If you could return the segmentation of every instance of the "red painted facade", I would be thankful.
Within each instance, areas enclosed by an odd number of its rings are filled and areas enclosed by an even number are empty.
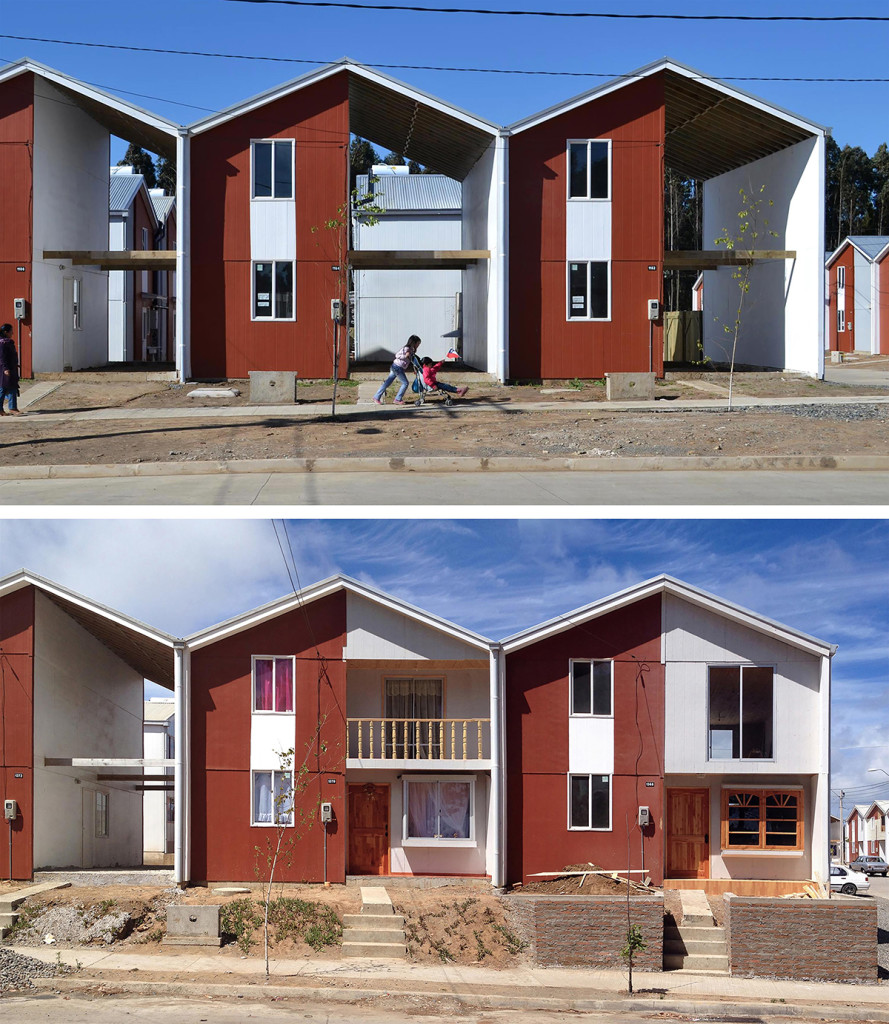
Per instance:
[[[0,721],[0,782],[3,786],[2,799],[18,800],[19,814],[12,827],[12,874],[15,879],[28,879],[32,878],[33,850],[33,685],[35,596],[33,587],[26,587],[0,599],[0,699],[2,703],[2,717]],[[8,855],[4,854],[4,871],[8,872]],[[9,841],[8,826],[4,821],[5,840]]]
[[[13,322],[13,298],[22,297],[28,301],[28,315],[22,324],[20,359],[23,377],[30,377],[32,362],[31,332],[32,266],[33,246],[31,216],[33,205],[33,166],[34,84],[33,75],[29,72],[17,76],[0,85],[0,172],[3,186],[0,190],[0,322]]]
[[[253,881],[257,867],[264,870],[266,841],[274,841],[275,829],[251,826],[251,655],[296,656],[295,770],[305,761],[304,785],[297,784],[307,814],[316,811],[320,800],[334,804],[335,821],[328,829],[327,879],[333,882],[345,882],[346,768],[346,674],[343,659],[346,617],[346,594],[343,590],[194,652],[192,656],[191,794],[191,879],[203,881]],[[275,877],[293,881],[323,881],[323,830],[317,822],[287,830],[285,843],[294,837],[292,863],[279,865]]]
[[[605,372],[649,371],[649,326],[647,300],[662,299],[663,261],[663,198],[665,101],[662,75],[658,74],[624,87],[510,137],[509,174],[510,273],[509,277],[510,377],[514,379],[563,378],[601,378]],[[567,145],[568,139],[612,139],[612,221],[611,320],[606,322],[568,321],[566,263]],[[655,323],[653,335],[654,369],[662,375],[662,327]]]
[[[330,300],[337,297],[339,275],[330,268],[340,262],[334,234],[323,227],[348,201],[348,155],[349,139],[348,72],[341,72],[194,136],[191,146],[191,176],[193,195],[191,211],[191,309],[192,375],[197,378],[247,378],[249,370],[295,370],[303,377],[329,377],[332,373]],[[251,197],[250,140],[295,138],[296,273],[295,278],[295,321],[252,322],[250,209]],[[342,360],[341,375],[347,372],[347,359]]]
[[[879,323],[877,331],[877,345],[879,354],[889,354],[889,259],[885,257],[878,263],[877,276],[877,281],[879,308]]]
[[[855,348],[854,338],[855,318],[854,300],[855,284],[854,247],[847,242],[841,253],[830,267],[828,273],[829,302],[828,347],[829,351],[852,352]],[[837,269],[841,266],[845,267],[845,324],[846,328],[843,332],[838,331],[837,309]]]
[[[536,872],[562,870],[567,864],[592,862],[610,869],[627,868],[627,819],[631,828],[631,867],[641,869],[642,843],[636,823],[637,807],[650,806],[653,822],[644,833],[644,868],[656,885],[663,881],[663,845],[664,670],[661,661],[661,598],[654,595],[628,607],[567,630],[506,656],[507,833],[507,880],[512,883],[526,881]],[[568,830],[569,721],[569,658],[614,660],[614,772],[612,780],[612,827],[610,831]]]

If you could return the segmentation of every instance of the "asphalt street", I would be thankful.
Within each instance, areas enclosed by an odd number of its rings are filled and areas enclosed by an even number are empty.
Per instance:
[[[885,505],[889,500],[889,474],[884,472],[829,470],[803,471],[685,471],[639,472],[631,471],[590,473],[557,471],[518,472],[260,473],[231,473],[133,477],[127,476],[0,481],[0,505],[187,505],[424,506],[579,506],[637,505],[644,507],[696,505],[735,505],[754,506]]]

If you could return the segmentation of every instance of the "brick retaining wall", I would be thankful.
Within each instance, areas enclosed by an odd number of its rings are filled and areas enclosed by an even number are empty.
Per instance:
[[[817,900],[761,898],[730,896],[726,898],[725,929],[732,976],[844,982],[875,982],[878,976],[877,959],[877,908],[874,900],[845,899]]]
[[[616,896],[553,896],[511,895],[508,900],[516,922],[529,946],[529,950],[536,963],[546,966],[580,966],[598,968],[625,968],[625,962],[619,954],[626,942],[627,920],[626,898]],[[648,948],[634,957],[634,970],[662,971],[663,921],[663,897],[659,895],[631,897],[631,922],[639,927]]]

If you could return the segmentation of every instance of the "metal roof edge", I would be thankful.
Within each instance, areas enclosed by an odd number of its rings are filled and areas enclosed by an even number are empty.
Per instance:
[[[410,85],[344,56],[336,61],[322,66],[248,98],[189,124],[186,129],[190,135],[197,135],[273,101],[343,71],[360,75],[383,86],[406,94],[491,134],[496,137],[500,129],[497,125]]]
[[[192,650],[197,650],[289,611],[304,604],[313,602],[341,590],[352,592],[407,616],[430,627],[449,634],[472,645],[487,650],[491,649],[492,641],[472,631],[419,608],[409,603],[343,574],[337,574],[285,596],[197,632],[185,638],[186,645]]]
[[[830,129],[826,127],[776,105],[760,97],[731,85],[690,66],[665,56],[609,81],[511,124],[506,129],[511,133],[518,133],[584,104],[604,96],[626,86],[632,81],[638,81],[664,70],[672,70],[687,77],[699,79],[709,85],[746,102],[767,110],[816,134],[828,133]]]
[[[0,69],[0,84],[25,72],[30,71],[53,83],[73,90],[157,128],[175,137],[179,132],[181,125],[168,119],[122,99],[104,90],[27,57],[24,57]]]
[[[121,612],[86,597],[61,585],[22,568],[0,579],[0,598],[28,586],[33,586],[42,591],[78,605],[132,630],[173,648],[182,643],[180,639]]]

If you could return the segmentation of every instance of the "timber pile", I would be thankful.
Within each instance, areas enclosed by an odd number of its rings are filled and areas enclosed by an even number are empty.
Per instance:
[[[633,893],[648,894],[660,892],[658,888],[651,885],[650,876],[640,869],[603,869],[589,861],[586,865],[571,865],[559,871],[536,872],[528,877],[548,880],[537,883],[532,882],[522,887],[524,892],[547,892],[563,894],[575,893],[604,894],[612,893],[617,889],[624,890],[627,886]],[[644,881],[638,882],[626,876],[634,874],[644,874]]]

